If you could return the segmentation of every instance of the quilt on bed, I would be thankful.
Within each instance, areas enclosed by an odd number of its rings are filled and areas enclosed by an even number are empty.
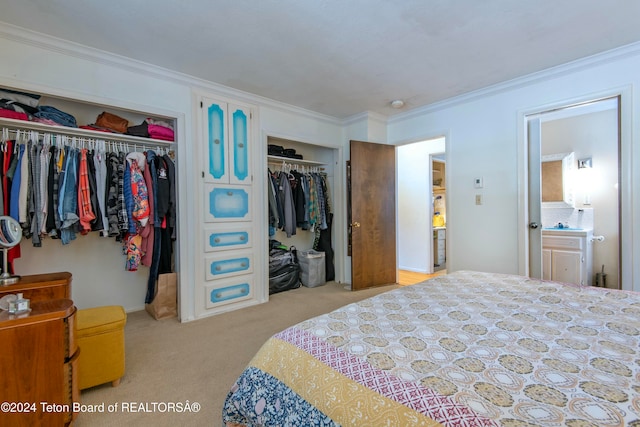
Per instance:
[[[266,342],[233,386],[224,404],[223,419],[228,425],[315,426],[353,425],[368,426],[600,426],[640,425],[640,293],[568,285],[516,276],[464,271],[437,277],[421,284],[400,288],[341,308],[286,329]]]

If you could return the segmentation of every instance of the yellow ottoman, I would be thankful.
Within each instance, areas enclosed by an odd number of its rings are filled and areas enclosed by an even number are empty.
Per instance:
[[[126,321],[126,314],[122,306],[105,306],[78,310],[76,317],[76,334],[77,344],[80,349],[78,361],[78,382],[80,391],[104,383],[111,382],[114,387],[118,385],[125,369],[125,351],[124,328]]]

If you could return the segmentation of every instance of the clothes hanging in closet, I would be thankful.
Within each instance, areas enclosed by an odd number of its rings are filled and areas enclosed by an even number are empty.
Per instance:
[[[85,142],[67,137],[18,132],[16,140],[3,139],[0,153],[2,170],[1,201],[3,213],[8,214],[19,221],[25,238],[30,238],[35,247],[41,246],[44,238],[59,239],[63,245],[71,244],[79,235],[97,232],[123,243],[123,250],[126,256],[125,269],[135,271],[141,264],[152,267],[149,278],[155,282],[158,273],[171,272],[172,243],[176,238],[176,218],[175,177],[175,166],[169,155],[157,155],[151,150],[127,153],[113,144],[108,147],[104,141],[92,141],[87,148]],[[161,181],[144,174],[147,169],[160,172]],[[10,251],[9,259],[19,256],[19,245]],[[166,236],[161,245],[161,235]],[[159,203],[155,210],[154,201]]]
[[[269,204],[269,225],[275,229],[283,230],[289,237],[296,234],[296,227],[303,230],[320,231],[328,228],[327,217],[331,210],[328,189],[326,182],[326,174],[320,173],[303,173],[296,171],[286,172],[282,171],[278,172],[268,171],[267,188]]]
[[[326,280],[335,280],[334,253],[331,243],[331,228],[333,215],[326,174],[322,173],[303,173],[294,170],[289,172],[276,172],[268,171],[267,188],[269,208],[269,236],[275,235],[276,229],[284,230],[288,238],[296,234],[296,229],[309,230],[314,233],[313,249],[325,253],[325,266]]]

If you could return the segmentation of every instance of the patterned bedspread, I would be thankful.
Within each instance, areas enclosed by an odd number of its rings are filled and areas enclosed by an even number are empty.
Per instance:
[[[268,340],[233,386],[224,404],[223,419],[228,425],[313,426],[550,426],[640,426],[640,293],[568,285],[516,276],[463,271],[431,279],[423,283],[390,291],[295,325]]]

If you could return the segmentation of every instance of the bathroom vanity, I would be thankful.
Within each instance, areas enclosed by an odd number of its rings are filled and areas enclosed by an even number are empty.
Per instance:
[[[542,230],[542,262],[543,268],[542,275],[543,279],[588,286],[592,285],[592,243],[593,234],[592,230],[565,228],[547,228]]]

